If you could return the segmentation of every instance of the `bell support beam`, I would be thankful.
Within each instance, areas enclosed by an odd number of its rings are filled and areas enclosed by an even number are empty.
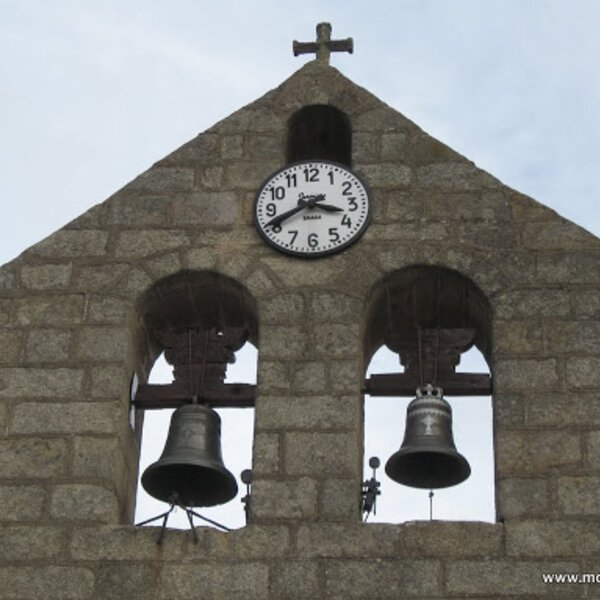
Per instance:
[[[175,408],[191,403],[192,399],[187,386],[172,384],[140,384],[137,391],[133,404],[136,408],[144,410]],[[256,386],[252,384],[233,384],[224,384],[219,388],[207,389],[198,395],[198,402],[206,404],[213,408],[250,408],[255,406]]]
[[[396,374],[375,374],[365,380],[363,393],[376,397],[414,397],[416,389],[422,385],[418,377],[401,373]],[[486,374],[456,373],[452,376],[447,376],[436,383],[444,390],[444,396],[488,396],[492,394],[492,385],[491,376]]]

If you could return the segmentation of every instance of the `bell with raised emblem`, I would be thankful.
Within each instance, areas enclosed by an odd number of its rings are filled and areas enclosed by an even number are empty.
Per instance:
[[[409,405],[407,409],[405,436],[400,449],[389,458],[385,467],[386,474],[394,481],[414,488],[435,489],[449,487],[461,483],[470,476],[471,470],[468,462],[456,449],[453,438],[452,427],[452,409],[443,396],[442,389],[429,384],[417,390],[416,397]]]

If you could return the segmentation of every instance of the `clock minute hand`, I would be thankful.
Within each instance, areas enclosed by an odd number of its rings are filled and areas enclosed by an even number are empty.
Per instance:
[[[276,226],[280,225],[283,221],[304,209],[307,205],[303,202],[299,201],[299,205],[294,208],[287,211],[275,217],[265,224],[265,227]]]

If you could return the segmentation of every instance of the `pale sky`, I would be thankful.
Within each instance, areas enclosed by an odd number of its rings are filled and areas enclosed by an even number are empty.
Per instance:
[[[600,3],[596,0],[507,0],[269,1],[260,2],[181,0],[0,0],[0,265],[103,200],[180,145],[279,84],[311,58],[292,56],[292,40],[313,41],[317,22],[331,21],[334,38],[354,37],[355,53],[332,56],[334,67],[508,185],[527,194],[600,236],[600,183],[598,161],[600,142]]]

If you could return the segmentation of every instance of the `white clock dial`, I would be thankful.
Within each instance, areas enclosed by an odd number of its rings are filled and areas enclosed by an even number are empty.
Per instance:
[[[303,257],[317,257],[333,253],[355,242],[364,232],[370,220],[370,208],[367,190],[358,177],[341,164],[325,161],[315,160],[296,163],[285,167],[268,178],[257,194],[254,207],[254,220],[259,233],[271,245],[282,252]]]

